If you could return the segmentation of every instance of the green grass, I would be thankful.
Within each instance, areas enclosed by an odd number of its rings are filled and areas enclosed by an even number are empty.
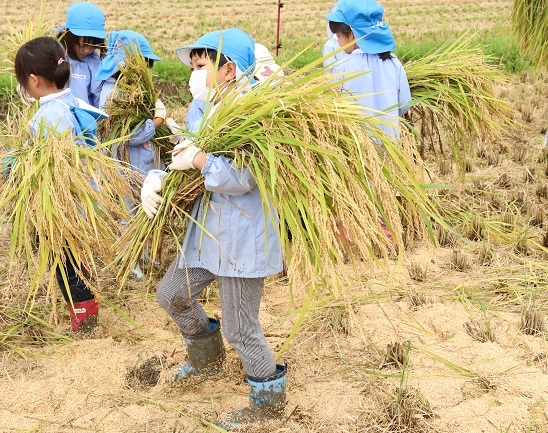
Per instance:
[[[191,69],[177,59],[167,59],[159,62],[156,62],[153,68],[153,73],[155,77],[155,83],[162,91],[162,98],[165,102],[171,99],[176,99],[178,104],[183,103],[184,105],[188,105],[192,99],[188,86]]]

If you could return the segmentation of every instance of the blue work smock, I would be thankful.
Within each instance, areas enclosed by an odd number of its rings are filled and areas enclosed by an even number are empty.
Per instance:
[[[182,254],[177,265],[181,268],[203,268],[218,276],[250,278],[264,277],[281,272],[283,268],[281,246],[277,230],[278,218],[273,208],[265,215],[261,194],[249,169],[245,168],[236,168],[230,158],[208,154],[206,164],[201,170],[206,190],[210,192],[208,200],[202,195],[197,198],[193,205],[188,227],[182,246]],[[193,220],[197,221],[207,230],[206,234]]]
[[[266,215],[263,206],[263,199],[251,171],[247,168],[236,168],[230,158],[208,154],[206,163],[200,172],[203,176],[205,189],[209,192],[209,199],[204,199],[204,195],[200,195],[193,204],[187,230],[182,246],[182,253],[178,264],[179,268],[203,268],[218,276],[249,278],[258,278],[279,273],[283,268],[283,263],[280,239],[278,235],[279,219],[272,205]],[[195,132],[202,119],[196,119],[188,130]],[[207,229],[207,234],[196,224],[194,220]]]
[[[156,130],[152,119],[147,119],[143,124],[134,130],[128,140],[129,158],[129,162],[133,168],[141,174],[146,175],[151,169],[164,169],[165,166],[156,153],[153,146],[148,142],[155,136]],[[116,82],[113,78],[110,78],[103,82],[100,97],[100,109],[108,108],[107,102],[109,97],[114,90]],[[118,146],[116,143],[113,147],[113,157],[117,158],[117,150]]]
[[[192,131],[196,131],[199,127],[199,125],[204,114],[205,108],[205,103],[197,100],[193,99],[189,106],[187,113],[185,117],[185,126],[187,130]]]
[[[66,130],[70,130],[73,136],[77,136],[76,127],[76,120],[69,107],[78,106],[78,101],[71,93],[71,89],[66,89],[60,92],[50,94],[39,99],[41,105],[29,123],[29,126],[32,134],[35,135],[39,132],[42,122],[46,127],[55,129],[56,132],[60,133]],[[46,129],[45,133],[51,132]]]
[[[346,72],[350,74],[363,71],[371,71],[364,75],[357,76],[343,84],[342,88],[358,96],[357,100],[363,107],[381,111],[386,111],[390,116],[385,117],[395,126],[381,125],[382,129],[393,136],[398,129],[399,116],[403,116],[409,109],[411,100],[411,94],[405,70],[396,56],[392,55],[390,59],[383,60],[376,54],[366,54],[360,49],[356,49],[350,55],[346,56],[343,62],[337,69],[342,72]],[[374,112],[369,114],[378,115]]]
[[[98,67],[101,60],[99,55],[95,52],[81,58],[82,61],[75,60],[67,56],[67,60],[71,67],[71,75],[69,85],[72,95],[97,108],[99,108],[100,95],[102,82],[95,79],[95,75]]]
[[[349,55],[343,51],[332,55],[322,62],[325,68],[331,66],[330,72],[335,73],[340,72],[340,68],[341,60],[345,59]],[[325,56],[335,51],[341,49],[337,38],[335,34],[326,41],[322,50],[322,56]]]

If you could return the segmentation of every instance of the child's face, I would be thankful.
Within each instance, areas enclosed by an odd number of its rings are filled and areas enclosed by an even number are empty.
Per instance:
[[[348,34],[342,33],[336,33],[338,40],[339,46],[342,47],[350,43],[354,40],[354,34],[352,33]],[[356,44],[353,45],[344,49],[345,53],[350,54],[357,48]]]
[[[77,55],[81,58],[82,58],[92,53],[98,48],[94,45],[88,44],[84,42],[84,37],[79,36],[78,38],[77,36],[77,43],[75,47],[75,51]]]
[[[207,87],[212,88],[223,83],[232,81],[235,77],[235,70],[233,62],[229,62],[218,68],[214,74],[213,72],[216,64],[215,60],[212,60],[204,54],[203,56],[194,55],[191,60],[191,66],[194,71],[201,70],[205,70],[209,72],[207,75],[206,82]]]

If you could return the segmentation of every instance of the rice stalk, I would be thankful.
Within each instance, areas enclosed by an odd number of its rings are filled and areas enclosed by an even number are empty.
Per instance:
[[[512,5],[511,22],[514,33],[523,49],[526,56],[530,58],[537,67],[545,70],[548,66],[548,8],[545,0],[514,0]]]
[[[492,62],[491,58],[482,53],[481,47],[473,46],[473,34],[464,34],[455,40],[444,45],[430,54],[420,59],[407,62],[404,66],[407,74],[412,96],[415,102],[409,113],[411,120],[420,128],[421,140],[429,140],[431,149],[436,152],[434,144],[438,143],[440,154],[451,154],[461,169],[465,156],[473,151],[472,147],[476,141],[476,137],[484,141],[500,136],[503,130],[512,124],[509,104],[495,95],[495,87],[506,82],[506,77]],[[421,148],[426,149],[425,143]]]
[[[0,53],[2,56],[2,73],[13,73],[14,62],[17,51],[23,44],[35,38],[43,36],[52,36],[52,29],[54,25],[53,21],[47,21],[45,12],[44,1],[42,0],[37,12],[31,16],[25,26],[17,28],[10,23],[8,25],[9,31],[1,36],[0,43]]]
[[[109,114],[109,118],[102,120],[99,124],[98,133],[103,141],[121,141],[115,145],[116,151],[114,156],[121,161],[129,163],[128,141],[120,138],[129,136],[147,120],[153,118],[155,103],[160,95],[160,91],[155,89],[152,72],[143,56],[139,54],[135,46],[123,47],[126,51],[125,63],[119,67],[121,72],[111,96],[104,109]],[[162,125],[156,129],[155,135],[150,141],[162,161],[167,160],[168,154],[173,148],[167,137],[172,134],[166,125]]]
[[[266,218],[279,219],[279,234],[290,274],[306,283],[319,277],[323,282],[338,279],[337,266],[344,262],[344,254],[336,228],[338,223],[348,230],[354,255],[366,261],[375,261],[374,247],[379,245],[385,254],[393,245],[381,229],[379,221],[380,216],[398,244],[402,245],[403,223],[411,226],[419,233],[429,232],[432,239],[431,219],[441,222],[436,205],[427,192],[428,188],[438,186],[422,184],[423,164],[408,136],[398,142],[382,132],[378,125],[386,123],[377,116],[364,118],[363,109],[351,96],[336,91],[341,84],[319,67],[317,61],[285,77],[274,76],[241,96],[234,92],[225,95],[207,122],[203,122],[195,137],[195,144],[206,152],[231,158],[237,167],[246,167],[251,171],[261,192]],[[164,199],[155,218],[150,221],[142,211],[137,214],[118,243],[119,253],[115,263],[120,265],[118,276],[123,284],[129,272],[129,264],[138,258],[148,238],[152,238],[152,261],[155,257],[165,226],[177,238],[182,234],[170,228],[169,222],[179,219],[183,228],[189,217],[188,208],[199,195],[207,207],[208,194],[204,191],[203,178],[199,172],[191,170],[186,172],[171,171],[164,180],[162,191]]]
[[[58,293],[54,270],[67,260],[72,260],[77,269],[82,265],[90,275],[81,275],[95,292],[98,288],[91,281],[101,267],[96,260],[109,261],[112,256],[112,247],[117,237],[121,219],[126,217],[123,206],[123,196],[130,192],[126,170],[118,162],[107,156],[105,150],[111,143],[98,144],[94,147],[75,145],[75,140],[70,131],[59,133],[49,130],[44,124],[39,132],[33,136],[29,130],[25,111],[17,111],[15,106],[6,124],[2,125],[0,140],[4,161],[12,161],[8,178],[0,187],[0,211],[11,226],[10,269],[17,263],[25,263],[29,273],[29,283],[25,309],[31,311],[41,284],[47,280],[46,296],[54,302]],[[66,256],[67,249],[71,253],[72,259]]]

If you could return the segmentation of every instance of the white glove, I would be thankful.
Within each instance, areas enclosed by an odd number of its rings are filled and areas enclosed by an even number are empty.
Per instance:
[[[164,122],[165,123],[167,115],[167,112],[165,106],[161,100],[157,99],[155,103],[154,116],[154,118],[161,118]]]
[[[173,151],[172,163],[168,167],[169,169],[182,171],[194,168],[193,161],[195,157],[201,150],[194,145],[192,140],[186,139],[181,143],[176,146]]]
[[[170,118],[166,118],[166,124],[172,134],[173,135],[169,137],[169,141],[173,144],[178,145],[184,142],[185,138],[182,133],[182,128],[176,123],[174,119]]]
[[[155,174],[149,174],[145,179],[144,183],[141,189],[141,202],[143,210],[150,219],[154,218],[163,199],[163,197],[157,193],[161,192],[162,184],[162,179],[159,175]]]

